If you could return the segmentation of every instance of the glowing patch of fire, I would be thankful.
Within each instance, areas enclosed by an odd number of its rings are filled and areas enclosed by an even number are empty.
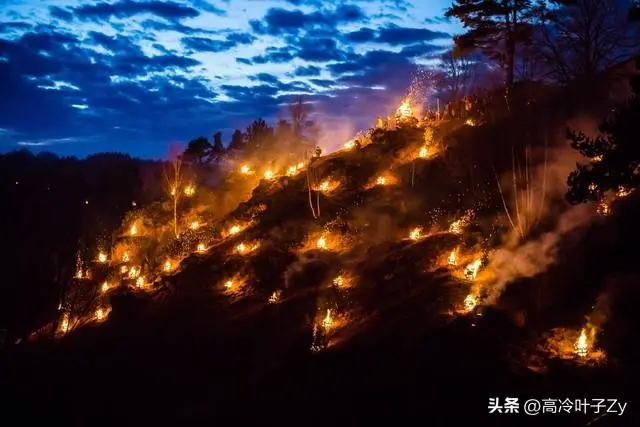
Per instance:
[[[398,108],[396,114],[396,116],[400,119],[407,119],[413,116],[413,112],[412,108],[408,99],[405,99]]]
[[[274,178],[274,173],[270,170],[266,170],[264,174],[264,178],[267,180],[270,180]]]
[[[386,183],[386,178],[383,176],[377,178],[376,183],[378,185],[385,185]]]
[[[418,158],[423,158],[423,159],[427,157],[428,155],[428,149],[427,147],[423,147],[421,148],[420,148],[418,156],[420,157]]]
[[[473,262],[465,267],[464,275],[467,280],[475,280],[476,278],[481,265],[482,261],[481,259],[478,259]]]
[[[195,186],[191,185],[190,185],[184,188],[184,194],[189,197],[193,196],[195,193]]]
[[[583,328],[579,337],[575,345],[575,352],[578,356],[582,357],[586,357],[588,355],[590,348],[589,342],[587,336],[586,330],[587,329]]]
[[[325,192],[329,190],[329,182],[327,181],[325,181],[321,183],[320,187],[320,191],[321,191]]]
[[[193,221],[190,225],[190,229],[194,231],[199,229],[200,225],[198,221]]]
[[[629,189],[624,188],[626,187],[620,186],[618,189],[616,196],[620,198],[626,197],[626,196],[630,195],[632,191]]]
[[[298,169],[296,165],[292,165],[291,167],[290,165],[287,171],[288,176],[292,176],[296,175]]]
[[[603,201],[601,202],[600,202],[597,208],[597,212],[601,215],[606,216],[610,214],[611,213],[611,209],[608,203],[604,201]]]
[[[596,191],[597,189],[597,185],[594,183],[590,183],[588,187],[588,190],[591,191]]]
[[[331,310],[329,309],[327,309],[326,315],[322,322],[322,326],[326,329],[330,329],[333,325],[333,320],[331,316]]]
[[[247,165],[243,165],[240,170],[241,173],[246,175],[250,173],[251,171],[249,166]]]
[[[136,287],[138,288],[142,288],[146,285],[144,277],[139,277],[136,281]]]
[[[352,150],[355,146],[355,141],[353,140],[351,140],[344,144],[344,148],[347,150]]]
[[[419,240],[422,236],[422,227],[416,227],[411,231],[409,235],[410,239],[415,241]]]
[[[224,285],[226,289],[230,289],[233,288],[234,284],[233,280],[227,280]]]
[[[137,235],[138,231],[136,224],[133,224],[130,229],[130,234],[131,236],[135,236]]]
[[[104,253],[100,252],[98,256],[98,261],[101,263],[105,263],[107,260],[107,255]]]
[[[197,246],[197,252],[202,253],[206,251],[206,247],[203,243],[199,243]]]
[[[322,236],[317,240],[316,245],[317,249],[326,249],[327,246],[325,237],[323,236]]]
[[[104,282],[101,288],[101,290],[104,294],[105,293],[108,291],[109,287],[109,286],[108,282]]]
[[[274,291],[269,298],[268,302],[271,304],[275,304],[279,302],[280,300],[281,295],[281,291],[279,290],[275,291]]]
[[[165,272],[170,272],[172,268],[172,265],[170,261],[166,261],[163,268]]]
[[[454,250],[452,250],[448,258],[448,264],[453,266],[457,265],[457,256],[455,248]]]
[[[132,279],[137,278],[140,274],[140,269],[134,266],[129,270],[129,278]]]
[[[70,323],[69,320],[69,316],[66,312],[63,316],[61,324],[60,329],[62,333],[67,333],[69,330]]]
[[[129,256],[128,252],[125,252],[122,259],[123,262],[129,262]]]
[[[233,235],[238,234],[241,230],[240,226],[239,225],[235,225],[231,227],[228,232],[229,235]]]
[[[343,277],[342,276],[338,276],[333,279],[333,284],[338,287],[342,287],[344,285],[345,281]]]
[[[477,306],[478,302],[478,298],[475,296],[471,294],[470,294],[465,297],[465,299],[463,303],[465,311],[469,312],[471,311]]]
[[[104,317],[104,312],[102,308],[98,308],[96,311],[95,316],[97,320],[102,320]]]
[[[476,125],[475,121],[472,119],[468,119],[465,121],[465,125],[469,126],[473,126],[472,127]]]

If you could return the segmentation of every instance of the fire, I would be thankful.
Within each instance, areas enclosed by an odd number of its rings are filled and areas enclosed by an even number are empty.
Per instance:
[[[300,162],[296,165],[297,167],[297,168],[301,170],[302,169],[304,168],[304,162]]]
[[[454,266],[458,265],[457,264],[457,252],[455,248],[454,250],[452,250],[448,258],[448,264]]]
[[[254,251],[255,250],[259,247],[259,243],[255,243],[252,245],[247,244],[243,243],[239,243],[235,248],[236,252],[241,255],[244,255]]]
[[[322,326],[326,329],[330,329],[333,325],[333,319],[331,315],[331,310],[329,309],[327,309],[326,315],[322,322]]]
[[[462,233],[462,228],[464,224],[463,220],[456,220],[450,225],[449,232],[456,234],[458,234]]]
[[[342,276],[338,276],[333,279],[333,284],[338,287],[340,287],[344,286],[344,282],[345,282],[344,278]]]
[[[176,194],[176,190],[175,186],[171,188],[170,192],[171,196],[175,196]]]
[[[476,126],[476,122],[472,119],[468,119],[465,121],[465,125],[470,126]]]
[[[617,197],[622,198],[627,196],[631,194],[632,190],[626,188],[622,186],[620,186],[616,194]]]
[[[611,209],[609,205],[606,201],[602,200],[598,205],[597,208],[597,212],[601,215],[606,216],[610,214],[611,213]]]
[[[273,292],[269,298],[268,302],[271,304],[275,304],[279,302],[281,297],[281,291],[279,290],[277,290]]]
[[[163,270],[166,272],[170,272],[172,268],[172,265],[170,261],[168,260],[164,263]]]
[[[69,330],[70,324],[69,317],[68,313],[65,313],[62,318],[60,329],[62,333],[67,333]]]
[[[230,279],[231,280],[227,280],[224,285],[226,289],[230,289],[233,288],[234,284],[234,281]]]
[[[596,191],[597,189],[597,185],[594,183],[590,183],[588,187],[588,190],[591,191]]]
[[[104,294],[105,293],[109,290],[109,283],[105,281],[102,285],[101,290]]]
[[[199,243],[197,246],[197,252],[202,253],[206,251],[206,247],[203,243]]]
[[[107,260],[107,255],[105,253],[101,252],[98,255],[98,261],[101,263],[105,263]]]
[[[269,170],[266,170],[264,173],[264,179],[269,180],[273,179],[274,178],[274,174],[273,171]]]
[[[603,156],[602,155],[599,155],[592,157],[590,160],[595,163],[601,162],[603,160]]]
[[[325,181],[321,183],[320,187],[320,191],[325,191],[325,192],[329,190],[329,182],[327,181]]]
[[[378,185],[382,185],[382,186],[386,184],[386,177],[382,176],[381,176],[376,179],[376,184]]]
[[[136,236],[138,234],[138,230],[136,225],[135,223],[131,226],[130,231],[130,235],[132,236]]]
[[[423,158],[423,159],[427,157],[428,155],[428,148],[425,146],[424,146],[420,148],[418,155],[419,158]]]
[[[128,263],[130,259],[129,257],[129,253],[126,251],[123,256],[122,261],[126,263],[127,261]]]
[[[327,248],[327,244],[326,239],[324,236],[321,236],[317,241],[316,245],[317,249],[321,249],[323,250]]]
[[[350,140],[346,143],[344,145],[344,149],[348,150],[352,150],[355,146],[355,142],[352,138],[352,140]]]
[[[120,270],[121,274],[126,274],[128,270],[128,267],[125,265],[124,265],[120,267]]]
[[[463,303],[465,311],[468,312],[472,311],[478,304],[478,297],[472,294],[468,294],[465,298]]]
[[[465,278],[468,280],[475,280],[482,263],[482,259],[476,259],[475,261],[465,267],[464,274]]]
[[[251,170],[249,166],[247,165],[243,165],[240,169],[240,173],[246,175],[250,174],[251,172]]]
[[[413,110],[411,105],[409,99],[405,99],[398,108],[396,112],[396,117],[397,117],[402,120],[407,119],[413,117]]]
[[[422,236],[422,231],[423,231],[422,227],[417,227],[410,231],[409,237],[410,239],[415,241],[419,240]]]
[[[192,221],[190,225],[190,229],[196,231],[194,230],[198,230],[200,227],[200,223],[197,221]]]
[[[298,170],[297,166],[295,165],[291,165],[293,166],[289,166],[289,169],[288,167],[287,172],[288,176],[293,176],[297,174]]]
[[[104,310],[102,308],[98,308],[96,311],[95,316],[98,321],[103,320],[104,316]]]
[[[140,268],[133,266],[132,266],[128,274],[129,278],[132,279],[137,278],[140,274]]]
[[[136,287],[138,288],[142,288],[146,286],[146,282],[144,278],[144,277],[140,276],[142,277],[138,277],[138,278],[136,281]]]
[[[575,345],[575,352],[578,356],[582,357],[586,357],[589,353],[590,348],[590,344],[587,337],[586,328],[583,328],[577,341]]]
[[[195,186],[191,185],[189,185],[184,188],[184,192],[185,196],[190,197],[194,195],[195,193]]]

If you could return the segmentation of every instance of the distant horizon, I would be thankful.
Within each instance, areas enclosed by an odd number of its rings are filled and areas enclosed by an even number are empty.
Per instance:
[[[142,159],[163,159],[172,140],[186,142],[201,135],[208,137],[221,130],[226,144],[235,128],[243,130],[258,117],[273,123],[286,114],[286,104],[300,94],[314,104],[320,123],[329,122],[331,132],[338,121],[342,136],[374,122],[376,116],[390,114],[413,82],[416,71],[451,46],[452,35],[461,31],[461,26],[442,18],[451,1],[439,0],[426,4],[417,0],[350,0],[334,6],[315,0],[265,0],[249,4],[240,0],[211,1],[201,0],[164,2],[120,0],[107,3],[64,0],[43,9],[37,0],[12,0],[0,15],[0,90],[12,101],[0,107],[0,153],[22,148],[83,158],[97,152],[123,152]]]

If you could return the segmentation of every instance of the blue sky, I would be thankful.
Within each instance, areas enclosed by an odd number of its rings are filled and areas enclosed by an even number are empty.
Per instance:
[[[170,1],[136,0],[82,1],[2,0],[0,11],[0,133],[0,152],[22,148],[80,156],[103,151],[119,151],[146,158],[165,157],[169,143],[223,131],[223,141],[228,142],[234,128],[244,129],[254,118],[262,117],[271,122],[286,116],[286,103],[300,94],[313,103],[315,114],[327,137],[341,138],[330,132],[340,127],[345,135],[372,123],[376,116],[390,113],[411,84],[418,68],[433,62],[433,58],[451,43],[451,35],[462,30],[458,24],[445,21],[442,17],[451,0],[210,0]]]

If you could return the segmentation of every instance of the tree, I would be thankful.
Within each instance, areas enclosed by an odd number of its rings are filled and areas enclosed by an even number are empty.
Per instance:
[[[582,132],[569,131],[568,136],[571,142],[571,146],[585,156],[591,160],[587,165],[578,164],[576,170],[569,175],[568,180],[569,189],[566,195],[567,200],[573,204],[599,200],[605,191],[612,190],[617,191],[622,187],[629,190],[637,188],[640,182],[640,145],[637,143],[640,139],[640,77],[635,77],[632,81],[635,95],[626,105],[616,111],[615,115],[610,119],[603,122],[600,126],[601,135],[591,139]]]
[[[202,165],[204,163],[208,163],[211,159],[212,151],[213,147],[206,137],[201,136],[189,142],[187,147],[184,152],[184,157],[187,161],[194,160],[198,165]]]
[[[618,0],[552,0],[541,5],[542,24],[535,39],[540,54],[547,64],[551,76],[562,82],[567,82],[579,77],[589,77],[594,75],[632,55],[637,50],[638,36],[636,25],[631,24],[628,19],[628,8]]]
[[[477,76],[477,69],[478,65],[477,58],[467,53],[458,52],[455,48],[441,55],[440,68],[441,74],[438,82],[440,87],[448,96],[451,101],[458,101],[460,97],[469,92],[474,83]]]
[[[173,203],[174,229],[174,233],[176,237],[179,237],[178,221],[177,211],[178,203],[181,193],[180,189],[182,182],[182,164],[183,158],[181,146],[179,143],[174,143],[169,148],[169,156],[170,166],[169,171],[166,172],[167,180],[169,184],[169,188]]]
[[[267,149],[272,148],[274,131],[261,117],[250,124],[247,128],[245,134],[245,148],[250,151],[257,151],[263,149]]]
[[[244,149],[246,145],[245,140],[245,136],[242,131],[236,129],[232,135],[231,141],[228,147],[228,150],[235,152],[244,150]]]
[[[289,105],[289,109],[292,126],[292,134],[293,142],[292,147],[295,152],[305,152],[313,147],[317,138],[317,130],[314,122],[309,118],[311,114],[311,107],[305,103],[303,97],[299,95],[293,103]]]
[[[515,59],[518,45],[531,39],[532,27],[535,15],[531,0],[455,0],[453,4],[446,12],[446,16],[458,18],[462,23],[467,32],[454,38],[457,47],[462,51],[466,51],[478,49],[484,53],[490,58],[497,61],[504,68],[507,87],[511,87],[514,82]]]

